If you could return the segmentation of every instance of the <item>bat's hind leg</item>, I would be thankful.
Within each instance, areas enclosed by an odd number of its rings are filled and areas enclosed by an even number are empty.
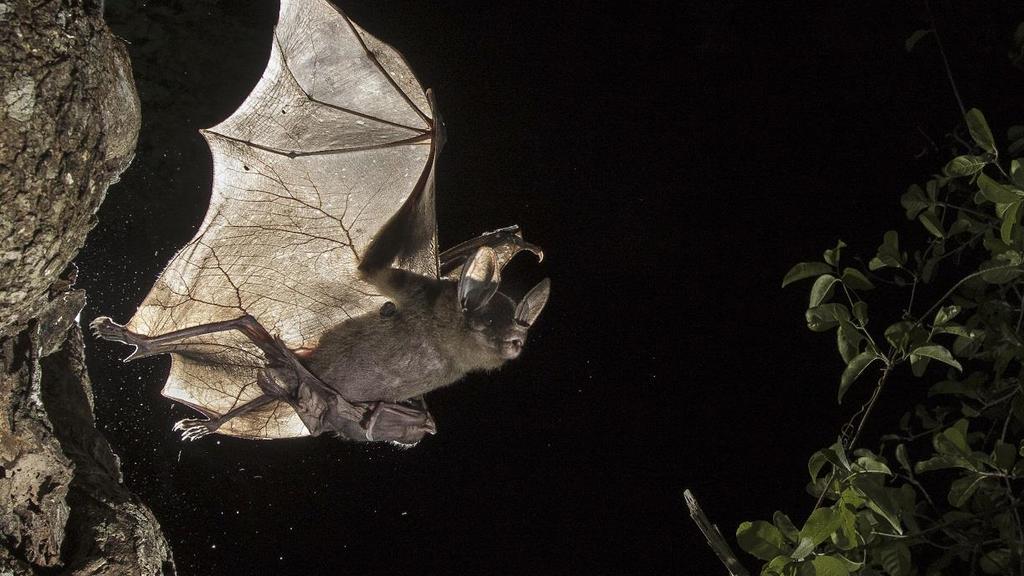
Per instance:
[[[137,348],[123,361],[128,362],[137,359],[171,352],[186,339],[207,334],[232,330],[238,330],[268,355],[269,360],[286,361],[290,355],[289,351],[251,316],[245,315],[235,319],[206,324],[178,330],[156,336],[147,336],[136,333],[104,316],[93,320],[89,325],[95,336],[106,340],[120,342]]]
[[[222,425],[233,418],[250,411],[257,409],[277,400],[274,396],[264,395],[233,409],[219,417],[207,419],[184,419],[176,423],[171,429],[182,432],[182,441],[194,441],[216,432]]]
[[[152,338],[138,334],[115,322],[110,317],[102,316],[93,320],[89,325],[95,337],[110,341],[119,342],[136,348],[124,361],[128,362],[143,357],[149,356],[163,352],[154,350],[155,346],[151,344]]]

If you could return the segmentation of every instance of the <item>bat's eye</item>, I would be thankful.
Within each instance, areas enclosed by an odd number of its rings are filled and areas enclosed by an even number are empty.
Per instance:
[[[495,321],[491,318],[488,318],[486,321],[486,326],[491,327],[489,326],[493,326],[494,322]]]

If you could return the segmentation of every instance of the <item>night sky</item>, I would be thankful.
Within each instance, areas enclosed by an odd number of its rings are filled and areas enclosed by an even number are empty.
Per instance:
[[[184,445],[169,427],[191,413],[158,395],[170,362],[165,357],[121,365],[125,347],[91,340],[88,351],[99,424],[121,456],[126,483],[152,507],[171,543],[181,574],[708,574],[723,572],[688,517],[681,490],[690,486],[727,536],[741,520],[766,518],[779,508],[802,520],[814,503],[804,493],[807,456],[831,442],[868,391],[855,388],[842,407],[834,403],[841,363],[830,335],[811,334],[804,325],[805,290],[778,288],[786,269],[843,239],[869,258],[885,230],[906,226],[897,199],[909,184],[925,179],[948,159],[947,133],[960,117],[933,40],[907,54],[903,40],[929,22],[922,2],[792,3],[636,3],[615,7],[592,2],[484,2],[363,0],[340,4],[355,21],[402,52],[424,86],[433,88],[449,134],[437,174],[439,233],[443,247],[514,222],[548,253],[540,267],[524,255],[503,276],[517,294],[544,276],[552,277],[552,297],[521,358],[495,374],[474,375],[427,398],[441,432],[411,450],[348,444],[327,437],[259,443],[215,436]],[[212,162],[197,129],[215,125],[238,106],[263,72],[277,15],[276,2],[188,0],[108,2],[108,22],[129,45],[143,108],[143,125],[135,162],[109,194],[78,265],[90,299],[82,320],[105,314],[126,322],[174,252],[192,237],[206,211]],[[997,137],[1024,118],[1018,102],[1024,76],[1007,61],[1008,38],[1024,15],[1004,2],[972,2],[972,12],[936,1],[935,12],[965,104],[984,110]],[[898,390],[873,421],[877,432],[903,413]]]

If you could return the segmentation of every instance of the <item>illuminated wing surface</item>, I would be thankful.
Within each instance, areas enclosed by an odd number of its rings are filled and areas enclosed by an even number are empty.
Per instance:
[[[438,276],[433,188],[434,126],[431,102],[399,54],[361,29],[325,0],[282,0],[270,57],[262,78],[238,110],[218,125],[203,132],[213,156],[214,176],[209,209],[196,236],[173,258],[128,325],[130,329],[149,336],[250,314],[292,350],[313,349],[325,330],[360,314],[376,313],[385,300],[355,273],[362,254],[378,230],[406,203],[415,203],[422,248],[399,263],[417,273]],[[261,395],[256,376],[265,363],[262,354],[235,331],[187,339],[172,355],[172,367],[162,393],[214,418]],[[230,420],[217,432],[248,438],[283,438],[309,434],[293,410],[281,401]]]

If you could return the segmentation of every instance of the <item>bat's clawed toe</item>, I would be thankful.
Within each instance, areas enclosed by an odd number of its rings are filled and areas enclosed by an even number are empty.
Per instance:
[[[113,321],[110,317],[101,316],[94,319],[89,325],[94,337],[106,340],[125,342],[125,327]]]
[[[217,428],[212,421],[208,420],[192,419],[183,419],[175,424],[172,429],[174,431],[180,431],[182,435],[182,441],[195,441],[211,434],[216,431]]]

